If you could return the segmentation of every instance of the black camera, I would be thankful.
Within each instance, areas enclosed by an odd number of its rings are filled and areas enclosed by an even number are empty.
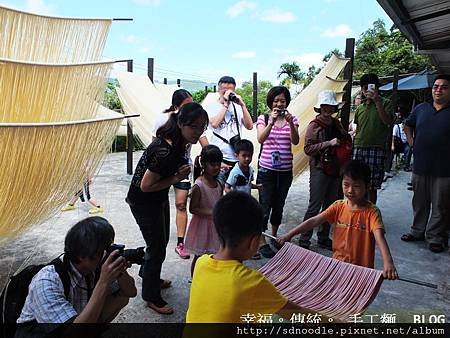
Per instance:
[[[238,103],[239,101],[239,99],[238,98],[234,92],[231,92],[228,97],[228,100],[232,102]]]
[[[282,116],[281,117],[285,116],[286,110],[284,109],[278,109],[277,113],[278,111],[278,116]]]
[[[114,251],[117,250],[119,251],[119,255],[117,257],[123,256],[126,260],[132,264],[136,264],[140,265],[144,264],[145,248],[146,247],[139,247],[135,249],[125,249],[125,245],[121,244],[111,244],[107,251],[108,255]]]

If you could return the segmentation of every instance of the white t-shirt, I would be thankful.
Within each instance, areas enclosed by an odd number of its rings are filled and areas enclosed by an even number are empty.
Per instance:
[[[393,136],[395,136],[400,137],[403,143],[407,143],[407,137],[404,131],[404,129],[403,124],[395,124],[393,130]]]
[[[231,103],[226,112],[223,120],[217,128],[213,128],[210,122],[208,127],[211,132],[211,138],[208,143],[218,146],[222,152],[224,160],[235,162],[237,161],[234,151],[230,145],[218,137],[213,134],[213,132],[219,135],[225,139],[230,140],[233,136],[238,135],[237,126],[236,126],[234,109],[233,108],[233,104],[236,109],[239,125],[239,131],[242,138],[242,125],[243,113],[242,108],[239,104]],[[208,104],[206,110],[210,119],[218,114],[223,107],[221,103],[217,101]]]

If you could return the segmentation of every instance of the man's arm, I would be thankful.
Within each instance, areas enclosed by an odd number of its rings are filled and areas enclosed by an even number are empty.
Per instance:
[[[390,126],[393,122],[393,117],[386,112],[382,99],[377,88],[373,91],[371,91],[367,93],[367,98],[368,100],[372,100],[376,106],[376,108],[380,118],[385,125]]]
[[[99,279],[86,306],[76,318],[75,317],[74,323],[97,323],[103,310],[107,296],[111,293],[110,285],[114,280],[118,279],[119,275],[125,272],[128,266],[124,257],[117,257],[118,253],[118,249],[110,254],[102,266]]]
[[[239,97],[240,102],[239,103],[241,106],[243,112],[242,123],[247,130],[252,130],[253,126],[253,121],[251,116],[243,100]]]
[[[224,103],[220,108],[218,113],[213,116],[212,115],[209,119],[209,121],[211,125],[214,129],[218,128],[219,126],[223,121],[225,117],[226,112],[228,109],[228,105]]]
[[[209,143],[208,139],[206,135],[202,135],[199,140],[199,142],[202,148],[208,145]]]
[[[404,124],[404,131],[406,135],[408,144],[412,147],[414,142],[413,129],[411,127]]]

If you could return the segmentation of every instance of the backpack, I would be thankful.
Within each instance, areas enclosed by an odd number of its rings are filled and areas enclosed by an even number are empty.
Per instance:
[[[259,161],[262,154],[263,148],[263,144],[260,144],[260,151],[258,157],[258,163],[257,165],[259,170],[260,166]],[[267,114],[262,115],[264,116],[265,124],[267,126],[269,118],[269,115]]]
[[[326,148],[321,154],[316,157],[316,163],[320,162],[323,171],[327,176],[340,177],[343,167],[351,160],[352,148],[352,141],[351,137],[348,133],[342,134],[337,126],[338,121],[334,119],[334,123],[330,126],[328,126],[316,118],[312,121],[324,129],[327,140],[331,140],[335,137],[339,139],[340,143],[338,146]]]
[[[70,278],[66,267],[59,257],[46,264],[30,265],[19,272],[12,276],[2,291],[0,298],[0,327],[2,327],[2,337],[8,338],[14,336],[16,329],[16,322],[22,311],[29,290],[29,286],[34,276],[44,267],[50,265],[54,265],[55,269],[59,276],[63,284],[65,297],[68,298],[70,287]]]

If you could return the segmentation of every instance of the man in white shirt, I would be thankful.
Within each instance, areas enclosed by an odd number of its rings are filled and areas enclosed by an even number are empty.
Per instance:
[[[234,78],[229,76],[222,76],[218,83],[219,97],[218,101],[210,103],[205,109],[208,113],[209,119],[209,127],[211,134],[211,140],[208,142],[219,147],[223,154],[223,161],[220,173],[218,179],[224,184],[230,170],[238,160],[237,159],[233,148],[230,143],[231,139],[238,135],[242,137],[242,126],[249,130],[253,128],[253,122],[250,114],[244,102],[240,96],[235,94],[236,83]]]

